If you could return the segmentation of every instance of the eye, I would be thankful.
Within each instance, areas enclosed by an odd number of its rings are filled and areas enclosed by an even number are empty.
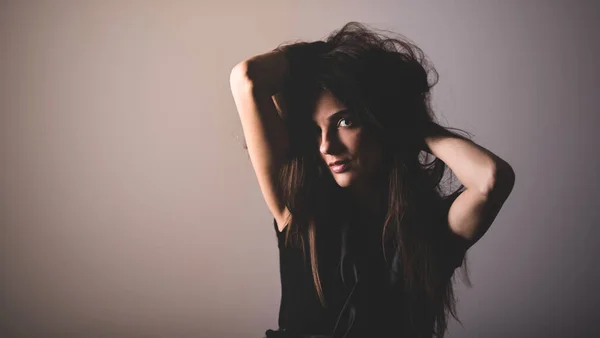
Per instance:
[[[348,118],[344,117],[345,118],[340,118],[338,121],[338,127],[340,126],[340,122],[343,121],[347,122],[346,123],[346,125],[342,125],[342,127],[349,127],[353,125],[352,120]]]

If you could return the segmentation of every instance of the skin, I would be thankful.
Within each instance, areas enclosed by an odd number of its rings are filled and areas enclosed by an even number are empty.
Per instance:
[[[456,240],[462,254],[483,236],[495,218],[511,191],[514,184],[514,172],[508,164],[489,151],[470,141],[437,133],[438,135],[425,138],[428,148],[432,154],[445,162],[467,188],[454,202],[449,210],[448,221],[452,232],[458,235]],[[341,173],[335,173],[327,166],[339,186],[348,189],[352,196],[355,204],[351,210],[357,209],[360,216],[366,219],[379,219],[383,211],[381,192],[385,193],[385,185],[381,185],[378,179],[384,177],[381,170],[382,148],[375,137],[359,124],[357,119],[349,112],[345,114],[335,114],[347,108],[328,91],[323,91],[317,100],[313,120],[318,128],[318,141],[321,157],[326,164],[337,160],[350,159],[349,171]]]
[[[317,100],[313,116],[317,131],[317,137],[320,155],[326,166],[339,186],[348,189],[358,207],[371,214],[377,214],[380,210],[380,197],[377,181],[381,169],[382,149],[376,138],[360,125],[358,119],[340,102],[329,91],[323,90]],[[346,172],[334,173],[327,164],[335,161],[349,159],[349,168]]]
[[[280,166],[290,145],[285,124],[278,114],[278,110],[283,107],[274,102],[273,94],[279,91],[287,61],[281,52],[270,52],[241,62],[232,69],[230,76],[231,89],[243,128],[249,155],[265,200],[276,221],[279,232],[283,231],[290,217],[290,213],[277,190]],[[453,257],[463,257],[466,250],[481,238],[490,226],[511,192],[515,182],[515,173],[508,163],[486,149],[472,142],[433,131],[426,137],[427,151],[443,161],[467,188],[454,202],[449,210],[448,221],[450,227],[456,236],[450,239],[455,250],[448,255],[454,264],[460,262]],[[378,214],[377,208],[381,205],[378,192],[385,192],[385,185],[376,184],[375,178],[386,176],[376,174],[381,161],[381,146],[360,126],[341,118],[328,121],[330,115],[344,108],[329,92],[323,92],[318,101],[314,114],[314,120],[320,131],[318,139],[321,156],[325,163],[348,158],[352,160],[350,171],[341,174],[331,173],[337,184],[352,193],[358,206],[366,206]]]

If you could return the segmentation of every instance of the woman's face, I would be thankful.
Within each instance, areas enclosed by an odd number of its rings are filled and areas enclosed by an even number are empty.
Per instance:
[[[339,186],[346,188],[361,183],[368,183],[381,167],[381,147],[377,140],[360,125],[355,115],[342,104],[328,91],[323,90],[317,100],[313,120],[317,128],[317,136],[320,154],[326,166]],[[337,161],[342,161],[340,165],[333,165]]]

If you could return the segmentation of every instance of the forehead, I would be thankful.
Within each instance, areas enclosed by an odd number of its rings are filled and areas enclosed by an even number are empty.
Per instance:
[[[319,95],[316,101],[315,107],[312,118],[315,123],[322,124],[326,123],[327,118],[339,111],[344,109],[347,107],[340,102],[339,102],[331,92],[327,90],[323,90]]]

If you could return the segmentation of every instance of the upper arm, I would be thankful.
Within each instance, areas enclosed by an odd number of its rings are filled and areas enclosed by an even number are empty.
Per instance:
[[[283,120],[279,115],[272,96],[262,93],[253,84],[246,75],[242,63],[233,68],[230,77],[230,86],[241,123],[250,159],[266,204],[276,220],[281,231],[285,225],[289,214],[278,188],[279,172],[284,160],[289,143],[287,130]]]
[[[495,219],[511,192],[514,185],[514,173],[510,167],[497,168],[494,181],[489,185],[490,189],[484,193],[476,189],[465,189],[452,203],[448,212],[448,222],[452,235],[450,239],[450,246],[453,250],[454,254],[462,258],[467,250],[479,240],[487,231]]]

